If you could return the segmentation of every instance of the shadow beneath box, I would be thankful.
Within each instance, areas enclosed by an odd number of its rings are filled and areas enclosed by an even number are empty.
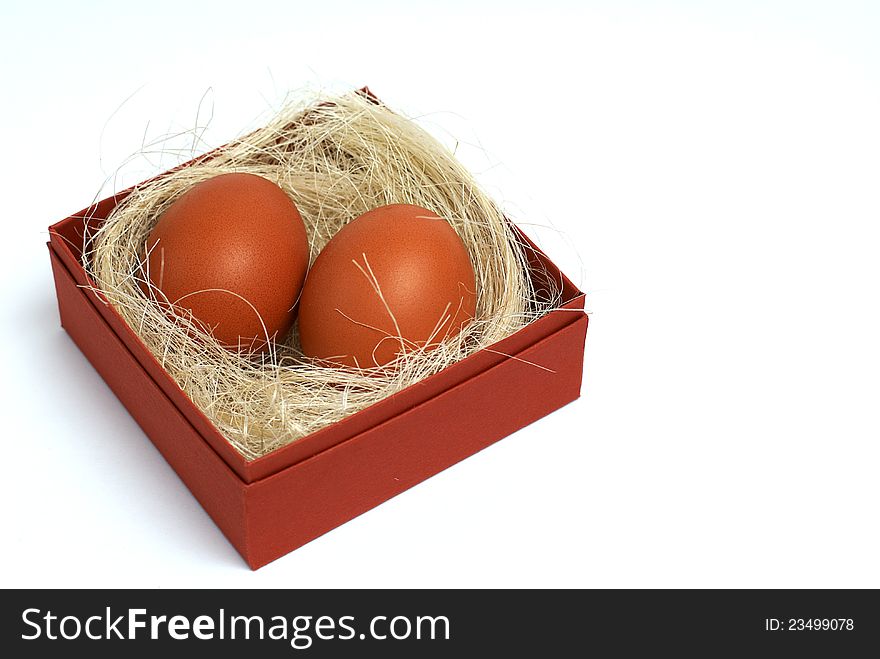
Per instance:
[[[32,330],[28,340],[33,372],[41,375],[35,384],[42,400],[64,402],[50,407],[54,437],[44,439],[54,442],[68,442],[77,446],[73,458],[80,462],[68,466],[88,478],[105,484],[108,505],[134,519],[153,534],[158,560],[166,560],[187,553],[202,566],[212,563],[225,569],[234,568],[250,572],[249,568],[153,444],[61,326],[56,301],[51,288],[33,291],[19,311],[22,324]]]

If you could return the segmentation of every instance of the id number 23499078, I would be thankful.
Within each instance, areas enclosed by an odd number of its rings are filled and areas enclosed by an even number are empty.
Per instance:
[[[785,618],[781,619],[775,618],[765,618],[764,625],[766,631],[854,631],[854,620],[850,618]]]

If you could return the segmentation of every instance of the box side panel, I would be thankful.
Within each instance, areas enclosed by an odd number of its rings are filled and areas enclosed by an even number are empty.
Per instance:
[[[244,484],[208,445],[145,371],[109,327],[81,289],[77,285],[64,265],[50,247],[50,252],[62,325],[76,344],[233,545],[242,555],[246,554]]]
[[[520,353],[400,415],[296,465],[248,486],[248,562],[256,569],[379,504],[577,398],[580,392],[587,316],[581,315],[579,319]]]

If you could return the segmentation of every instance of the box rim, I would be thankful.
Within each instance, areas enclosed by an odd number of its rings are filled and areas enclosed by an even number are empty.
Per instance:
[[[250,483],[282,470],[347,440],[493,367],[576,320],[561,320],[560,314],[584,315],[585,295],[524,231],[508,218],[504,218],[526,250],[559,282],[560,293],[568,297],[556,308],[485,349],[479,351],[404,389],[346,417],[338,422],[290,442],[254,459],[249,459],[235,447],[167,372],[157,358],[100,290],[83,266],[81,250],[70,244],[62,230],[81,222],[84,229],[93,218],[103,222],[116,206],[140,186],[210,158],[221,146],[93,203],[86,208],[49,226],[50,242],[59,253],[62,263],[89,300],[96,308],[111,330],[123,343],[140,365],[192,424],[191,413],[199,423],[193,426],[222,459],[246,482]],[[356,91],[378,105],[382,102],[365,86]],[[431,389],[428,394],[417,396],[418,389]],[[102,307],[114,318],[111,323],[102,311]],[[108,211],[95,217],[102,206]],[[157,381],[154,371],[166,382]],[[517,346],[516,350],[503,350],[511,346]],[[383,416],[382,407],[390,408]]]

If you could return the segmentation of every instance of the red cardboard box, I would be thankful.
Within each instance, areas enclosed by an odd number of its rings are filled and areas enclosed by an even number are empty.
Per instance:
[[[85,223],[96,228],[126,195],[124,191],[51,226],[49,247],[62,325],[250,567],[261,567],[579,397],[588,317],[583,311],[584,295],[523,235],[523,242],[535,249],[531,277],[552,277],[561,288],[565,304],[500,342],[348,418],[250,462],[237,452],[177,385],[113,307],[95,290],[81,263]]]

